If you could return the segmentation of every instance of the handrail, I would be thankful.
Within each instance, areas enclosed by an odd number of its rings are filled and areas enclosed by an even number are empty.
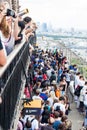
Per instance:
[[[1,77],[7,68],[10,64],[11,62],[18,53],[22,47],[26,42],[26,41],[25,37],[20,44],[16,45],[15,45],[14,49],[11,53],[7,58],[7,63],[2,67],[0,67],[0,79]]]
[[[0,85],[1,91],[0,95],[2,99],[2,103],[0,105],[0,125],[4,130],[8,130],[12,125],[12,129],[13,129],[13,125],[14,125],[13,121],[15,120],[17,112],[19,108],[17,106],[21,104],[18,104],[20,99],[19,96],[20,98],[20,92],[23,91],[23,82],[21,82],[25,79],[23,78],[24,76],[22,64],[22,60],[24,63],[24,67],[26,72],[29,65],[30,60],[29,59],[29,41],[26,42],[24,39],[19,45],[16,45],[12,53],[8,56],[8,60],[5,66],[0,68]],[[3,121],[4,119],[4,123]]]

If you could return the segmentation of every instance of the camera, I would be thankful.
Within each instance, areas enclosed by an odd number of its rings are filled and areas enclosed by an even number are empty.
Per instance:
[[[11,17],[16,18],[15,12],[13,10],[9,9],[7,9],[6,17],[7,16],[13,16]],[[22,16],[28,13],[29,12],[28,9],[26,9],[22,10],[22,11],[18,13],[18,16]]]
[[[15,12],[13,10],[7,9],[6,17],[7,16],[13,16],[11,17],[16,18]]]

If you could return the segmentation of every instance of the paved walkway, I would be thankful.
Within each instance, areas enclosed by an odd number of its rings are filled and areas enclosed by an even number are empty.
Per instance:
[[[69,118],[72,122],[72,130],[80,130],[81,127],[82,129],[82,127],[84,116],[80,114],[76,108],[76,104],[74,103],[72,103],[71,106],[72,111],[70,112],[68,118],[69,116]]]

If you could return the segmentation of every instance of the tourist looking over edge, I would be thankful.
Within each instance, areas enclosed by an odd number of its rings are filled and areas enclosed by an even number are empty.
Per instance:
[[[32,33],[33,29],[31,28],[32,18],[27,16],[23,19],[23,20],[25,24],[25,34],[27,38],[28,38],[32,35],[35,35]],[[27,39],[27,40],[28,40],[28,39]]]
[[[35,45],[36,43],[36,39],[37,41],[36,36],[36,31],[37,27],[35,22],[33,21],[31,17],[27,16],[23,19],[25,23],[25,34],[28,39],[27,40],[29,39],[29,43],[32,45]]]
[[[0,24],[0,35],[2,44],[6,45],[5,46],[6,51],[6,55],[8,55],[13,51],[15,43],[15,39],[16,40],[20,39],[20,37],[18,37],[19,30],[18,23],[18,17],[15,12],[12,10],[10,10],[10,8],[9,3],[5,0],[2,2],[1,3],[2,7],[3,5],[3,11],[5,15],[3,17]],[[10,14],[12,13],[9,13],[13,11],[14,13],[14,15]]]

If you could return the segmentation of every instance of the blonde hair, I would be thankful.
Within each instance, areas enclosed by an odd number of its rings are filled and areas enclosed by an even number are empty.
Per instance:
[[[3,35],[7,38],[8,38],[10,33],[9,34],[10,30],[9,27],[6,22],[6,16],[4,16],[0,24],[0,29]],[[6,0],[2,1],[3,0],[0,0],[0,9],[2,6],[4,10],[5,9],[4,2],[8,2]]]
[[[0,30],[1,30],[3,35],[7,38],[8,38],[10,33],[9,34],[10,30],[9,27],[6,23],[6,16],[4,16],[0,24]]]

